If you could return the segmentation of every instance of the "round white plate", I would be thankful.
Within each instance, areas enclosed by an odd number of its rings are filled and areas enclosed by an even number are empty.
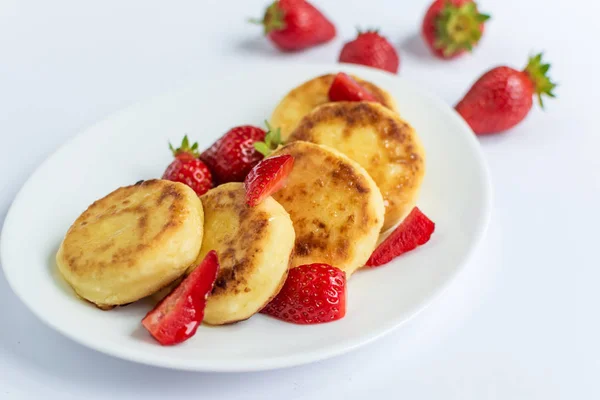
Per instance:
[[[343,353],[369,342],[398,326],[422,309],[442,290],[464,265],[484,233],[490,215],[491,189],[489,176],[478,142],[469,128],[451,108],[435,97],[391,74],[361,67],[332,65],[256,64],[206,77],[181,89],[132,106],[86,130],[66,144],[39,167],[22,188],[6,217],[0,249],[4,271],[11,288],[37,316],[54,329],[86,346],[124,359],[170,368],[205,371],[246,371],[279,368],[311,362]],[[258,315],[245,322],[223,327],[201,327],[193,338],[176,347],[162,347],[152,340],[139,322],[150,306],[143,302],[104,312],[77,298],[55,270],[55,253],[68,227],[89,204],[118,187],[144,179],[160,177],[171,158],[166,142],[178,142],[186,132],[204,148],[231,127],[242,124],[262,125],[282,96],[293,87],[315,76],[341,70],[354,73],[383,87],[395,96],[402,116],[415,127],[426,149],[427,170],[418,205],[436,224],[436,231],[429,243],[385,266],[356,273],[349,282],[347,317],[337,322],[312,326],[299,326]]]

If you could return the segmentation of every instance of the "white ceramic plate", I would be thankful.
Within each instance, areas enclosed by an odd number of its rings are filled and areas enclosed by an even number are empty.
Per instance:
[[[12,289],[37,316],[50,326],[81,344],[118,357],[143,363],[179,369],[206,371],[244,371],[270,369],[307,363],[340,354],[367,343],[405,322],[428,304],[442,290],[464,265],[484,233],[490,214],[491,190],[489,176],[477,141],[468,126],[446,104],[396,76],[368,68],[328,65],[257,65],[208,76],[179,90],[130,107],[86,130],[66,144],[38,168],[18,194],[6,218],[0,250],[5,274]],[[415,127],[426,149],[427,171],[418,205],[436,224],[436,231],[429,243],[383,267],[356,273],[349,283],[349,300],[346,318],[333,323],[311,326],[295,326],[259,314],[247,321],[224,327],[201,327],[193,338],[179,346],[163,348],[154,342],[141,326],[140,321],[150,307],[144,301],[105,313],[78,299],[57,273],[54,258],[60,242],[68,227],[89,204],[118,187],[144,179],[160,177],[171,157],[166,142],[177,142],[185,132],[205,148],[229,128],[241,124],[262,124],[282,96],[293,87],[315,76],[342,69],[372,81],[391,92],[397,100],[401,114]]]

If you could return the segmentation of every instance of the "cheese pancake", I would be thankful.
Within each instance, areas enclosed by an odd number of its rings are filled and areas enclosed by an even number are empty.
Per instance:
[[[213,325],[227,324],[247,319],[262,309],[278,293],[286,279],[295,238],[293,226],[289,214],[270,196],[254,207],[247,207],[243,183],[227,183],[210,190],[201,197],[205,213],[205,238],[196,263],[197,266],[207,253],[213,249],[218,253],[220,268],[214,289],[208,298],[203,322]]]
[[[308,81],[290,91],[281,101],[275,109],[271,117],[270,122],[271,126],[281,128],[281,136],[284,141],[287,138],[303,117],[309,113],[315,108],[321,105],[329,102],[328,93],[330,87],[334,79],[335,74],[327,74]],[[390,109],[396,111],[396,104],[393,98],[389,93],[370,82],[361,79],[355,76],[351,76],[376,97],[381,103]]]
[[[308,142],[296,141],[279,149],[273,155],[291,154],[295,159],[294,167],[283,187],[272,196],[289,212],[293,222],[296,235],[292,267],[314,263],[326,263],[345,271],[348,276],[365,263],[374,249],[384,220],[384,206],[381,194],[374,181],[360,165],[335,150]]]
[[[425,153],[418,136],[414,129],[394,112],[376,103],[366,102],[335,102],[318,107],[304,118],[290,136],[289,141],[301,140],[329,146],[338,150],[364,167],[380,189],[384,199],[386,209],[384,231],[392,227],[409,213],[415,205],[425,171]]]
[[[132,302],[152,294],[180,277],[195,260],[200,250],[203,234],[203,211],[201,202],[193,190],[184,184],[162,180],[149,180],[130,186],[120,188],[92,204],[70,227],[57,253],[56,260],[61,274],[79,296],[95,304],[100,308],[107,309]]]

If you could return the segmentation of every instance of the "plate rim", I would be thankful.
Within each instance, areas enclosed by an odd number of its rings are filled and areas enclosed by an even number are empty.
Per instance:
[[[324,71],[341,70],[358,73],[362,72],[391,77],[414,90],[434,104],[439,112],[443,112],[461,126],[470,152],[481,169],[481,181],[483,188],[481,214],[475,219],[479,222],[474,233],[475,240],[470,243],[467,250],[447,278],[433,290],[431,294],[410,312],[397,319],[389,319],[377,329],[361,335],[350,343],[341,342],[327,349],[314,352],[309,351],[293,355],[269,357],[260,362],[238,363],[233,367],[230,362],[223,364],[214,364],[214,359],[209,366],[200,359],[195,359],[190,362],[180,360],[166,359],[157,360],[154,356],[147,356],[143,353],[118,350],[95,340],[73,334],[69,331],[45,316],[26,296],[19,292],[6,267],[6,233],[13,225],[15,207],[34,176],[73,142],[93,134],[94,128],[103,123],[114,119],[156,99],[175,94],[202,82],[202,78],[191,79],[166,91],[140,99],[102,117],[95,122],[79,130],[72,136],[62,143],[36,167],[23,184],[9,206],[0,235],[0,261],[4,275],[12,291],[29,310],[47,326],[78,344],[99,352],[121,359],[142,364],[177,370],[208,372],[249,372],[271,370],[296,366],[324,360],[344,354],[370,343],[388,334],[411,320],[437,300],[449,287],[470,261],[484,239],[491,219],[493,198],[493,188],[490,171],[479,141],[467,123],[457,114],[453,108],[433,93],[407,79],[387,72],[366,67],[347,64],[323,63],[304,63],[278,62],[277,67],[292,65],[296,68],[312,68]],[[252,68],[257,68],[261,66],[272,67],[274,63],[252,62]]]

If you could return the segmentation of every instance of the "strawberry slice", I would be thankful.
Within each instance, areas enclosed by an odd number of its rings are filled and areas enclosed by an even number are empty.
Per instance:
[[[203,320],[206,300],[213,288],[219,267],[217,253],[213,250],[208,253],[200,265],[189,275],[168,295],[151,310],[143,319],[142,323],[152,336],[162,345],[172,345],[180,343],[192,337]]]
[[[316,263],[297,267],[290,270],[284,286],[278,294],[261,312],[287,322],[298,324],[312,324],[329,322],[343,318],[346,312],[346,277],[345,272],[328,264]]]
[[[267,197],[274,193],[282,187],[287,177],[293,169],[294,159],[292,155],[284,155],[267,158],[261,161],[249,172],[244,181],[244,185],[246,190],[246,201],[248,205],[252,207],[257,205]]]
[[[342,72],[341,72],[336,75],[328,93],[329,99],[332,101],[367,101],[378,102],[378,101],[373,94],[363,87],[355,80],[348,75]]]
[[[384,240],[375,250],[365,265],[372,267],[380,266],[389,262],[393,259],[428,242],[435,228],[435,224],[416,207],[411,212],[389,237]]]

